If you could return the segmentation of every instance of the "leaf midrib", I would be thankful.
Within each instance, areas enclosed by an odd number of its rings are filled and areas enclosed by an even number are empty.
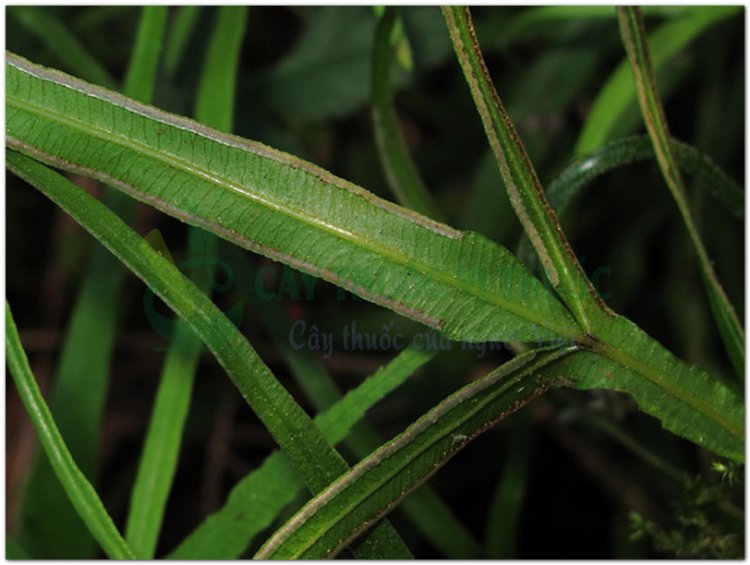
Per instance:
[[[495,294],[485,292],[478,286],[466,284],[465,280],[432,268],[418,259],[399,252],[394,248],[379,244],[370,238],[358,236],[355,232],[343,229],[308,214],[291,206],[279,204],[256,193],[252,193],[240,185],[204,169],[197,167],[178,157],[167,154],[113,132],[96,127],[79,120],[16,98],[12,95],[7,95],[7,105],[36,114],[78,130],[93,137],[112,142],[177,169],[202,178],[220,188],[226,188],[265,207],[329,233],[364,250],[389,257],[394,263],[413,268],[429,278],[435,279],[448,286],[473,295],[518,317],[524,319],[564,337],[575,339],[579,337],[579,332],[568,327],[560,327],[549,323],[547,319],[531,315],[529,311],[515,307],[515,303],[504,300]],[[138,194],[148,194],[133,186],[133,191]],[[8,140],[12,142],[14,138],[8,135]],[[219,226],[212,221],[207,223]],[[320,272],[324,279],[326,273]],[[120,106],[122,111],[128,111]],[[411,307],[404,305],[410,311]]]

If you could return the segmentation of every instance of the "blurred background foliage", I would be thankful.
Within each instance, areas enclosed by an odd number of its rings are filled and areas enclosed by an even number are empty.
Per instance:
[[[488,556],[528,558],[629,558],[673,556],[690,547],[701,556],[740,556],[743,517],[714,511],[723,502],[743,508],[741,481],[719,481],[710,455],[661,430],[657,422],[637,412],[631,400],[613,393],[547,395],[475,441],[430,481]],[[238,76],[234,132],[305,158],[386,198],[391,198],[376,152],[370,114],[370,63],[377,16],[371,7],[254,7],[250,9]],[[687,234],[654,161],[631,164],[597,178],[571,205],[561,221],[588,274],[599,272],[599,289],[613,308],[629,317],[680,357],[721,375],[731,371],[716,331]],[[546,187],[571,161],[592,107],[606,81],[625,57],[613,8],[585,6],[574,8],[479,7],[473,10],[478,36],[494,82]],[[478,231],[514,250],[522,232],[509,204],[438,8],[410,6],[399,11],[410,55],[394,66],[392,76],[402,131],[423,178],[452,226]],[[419,326],[318,281],[309,300],[302,275],[260,257],[223,248],[218,278],[229,284],[214,299],[225,309],[241,305],[241,329],[305,408],[314,410],[275,341],[298,319],[334,336],[333,353],[307,352],[313,363],[321,363],[345,391],[395,355],[392,350],[346,351],[341,332],[355,322],[359,332],[418,332]],[[37,378],[49,390],[78,287],[95,242],[51,203],[9,176],[6,200],[6,290]],[[202,357],[183,448],[158,553],[164,554],[222,504],[231,486],[261,462],[274,444],[210,356]],[[707,25],[660,67],[658,79],[673,136],[702,150],[740,184],[744,178],[744,12],[742,8]],[[144,306],[145,286],[128,276],[119,301],[118,326],[94,481],[118,525],[124,518],[167,341],[154,329]],[[70,45],[56,46],[48,38],[62,25],[98,63],[86,80],[117,86],[126,70],[139,17],[137,6],[7,8],[6,48],[39,63],[80,75],[70,61]],[[455,344],[372,412],[369,419],[386,437],[394,435],[449,392],[509,358],[504,347],[480,356]],[[178,114],[190,115],[215,7],[172,8],[154,105]],[[692,190],[688,198],[729,300],[744,312],[744,226],[704,190]],[[23,484],[34,459],[35,438],[11,385],[7,392],[6,522],[9,534],[20,535]],[[186,260],[186,225],[139,205],[134,226],[144,235],[158,228],[177,263]],[[690,17],[698,7],[650,7],[644,12],[649,33]],[[444,557],[397,512],[392,521],[418,557]],[[634,98],[605,139],[644,132]],[[709,491],[710,518],[685,520],[699,512],[696,492]],[[99,194],[98,185],[78,178],[80,186]],[[674,474],[648,460],[654,453]],[[269,328],[280,310],[282,330]],[[162,316],[171,316],[164,305],[156,305]]]

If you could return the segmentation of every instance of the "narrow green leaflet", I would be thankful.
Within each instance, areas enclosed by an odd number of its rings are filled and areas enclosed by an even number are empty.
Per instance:
[[[261,466],[249,474],[233,488],[224,506],[217,512],[211,515],[174,550],[169,555],[169,559],[234,559],[239,557],[258,534],[268,527],[284,508],[291,503],[304,487],[298,475],[282,452],[276,452],[265,460]],[[359,386],[351,391],[335,404],[315,418],[315,422],[327,440],[334,445],[345,439],[355,425],[373,405],[401,384],[412,374],[434,356],[429,351],[405,350],[386,366],[369,377]]]
[[[471,439],[543,392],[554,383],[554,379],[541,379],[536,375],[540,369],[574,352],[575,347],[547,350],[536,350],[523,354],[451,395],[410,426],[405,431],[363,460],[306,505],[271,537],[254,557],[264,559],[319,559],[333,557],[355,537],[390,510],[409,492],[430,476]]]
[[[165,362],[132,496],[125,537],[139,558],[149,559],[153,558],[172,482],[176,469],[182,434],[189,407],[195,374],[202,349],[200,341],[186,324],[177,324],[173,336],[173,341]],[[247,7],[226,6],[221,8],[209,45],[199,86],[196,105],[196,118],[225,132],[230,129],[233,119],[235,84],[240,48],[245,29]],[[197,228],[191,227],[189,233],[189,250],[193,257],[202,252],[209,256],[216,243],[212,236],[206,236]],[[212,270],[205,268],[194,273],[193,279],[203,292],[210,292]]]
[[[237,70],[245,29],[248,8],[244,6],[227,6],[219,8],[214,31],[204,60],[195,109],[196,120],[222,132],[231,132],[233,124],[235,99],[236,94]]]
[[[113,559],[132,559],[134,555],[118,531],[93,487],[76,465],[57,427],[32,373],[25,353],[21,344],[9,305],[6,300],[6,347],[7,363],[22,401],[39,435],[42,444],[56,474],[81,518],[109,557]]]
[[[56,72],[42,68],[9,54],[6,69],[6,143],[12,147],[55,166],[100,178],[171,215],[214,232],[221,237],[343,287],[371,301],[437,329],[460,341],[541,340],[556,337],[575,339],[580,332],[563,306],[505,250],[476,234],[460,232],[388,202],[317,167],[271,148],[212,130],[200,124],[162,112]]]
[[[588,154],[609,139],[611,130],[630,105],[636,104],[636,93],[627,60],[623,60],[607,81],[594,102],[585,124],[574,149],[576,155]],[[657,71],[667,63],[694,39],[713,25],[741,11],[741,6],[707,6],[696,7],[684,17],[664,24],[649,35],[648,41],[651,48],[652,64]],[[615,8],[611,8],[613,18]]]
[[[744,333],[738,317],[717,277],[694,222],[687,200],[685,185],[672,148],[667,122],[659,95],[655,77],[650,58],[649,48],[641,15],[637,7],[618,7],[617,11],[621,34],[635,80],[638,98],[647,130],[651,138],[662,174],[682,216],[697,254],[709,301],[722,338],[737,375],[744,380]]]
[[[512,205],[540,260],[548,279],[570,308],[577,322],[586,333],[590,330],[590,311],[598,308],[598,296],[585,275],[566,239],[552,210],[547,202],[540,182],[511,120],[504,108],[491,80],[477,41],[468,7],[454,7],[444,6],[442,9],[455,51],[483,124],[490,145],[494,153]]]
[[[108,72],[67,27],[52,13],[48,7],[26,5],[28,6],[8,6],[7,11],[9,15],[42,41],[67,69],[84,79],[109,88],[117,88],[118,84]]]
[[[400,204],[435,219],[442,220],[443,216],[430,195],[411,157],[400,127],[394,107],[390,80],[393,52],[391,37],[398,14],[396,7],[388,6],[380,18],[375,33],[372,61],[371,90],[373,126],[381,163],[390,187]]]
[[[564,217],[573,198],[601,175],[633,162],[655,160],[655,155],[651,141],[647,135],[629,137],[609,142],[593,152],[577,159],[562,171],[550,184],[547,190],[548,201],[559,217]],[[695,148],[672,138],[671,143],[678,165],[692,177],[698,187],[710,191],[714,198],[739,220],[744,220],[744,195],[742,189],[709,157]],[[523,263],[531,268],[536,262],[536,256],[528,238],[522,236],[516,255]]]
[[[81,470],[91,481],[95,481],[100,424],[108,389],[110,365],[119,314],[118,304],[123,277],[123,269],[117,260],[97,244],[93,249],[68,325],[62,350],[49,397],[49,404],[58,426]],[[85,526],[77,517],[65,494],[53,477],[53,472],[44,455],[36,459],[24,491],[19,538],[35,558],[92,558],[95,545]],[[167,8],[149,6],[143,8],[126,80],[126,93],[143,102],[151,101]],[[105,192],[105,203],[127,221],[134,216],[136,202],[121,193],[109,188]]]
[[[101,203],[56,173],[32,159],[13,151],[6,151],[6,163],[10,170],[37,188],[74,218],[140,278],[189,325],[214,354],[244,398],[268,429],[300,474],[311,491],[317,493],[348,469],[348,465],[326,440],[313,422],[266,366],[249,343],[226,316],[188,279]],[[385,521],[368,534],[362,554],[378,558],[407,558],[410,553],[391,526]]]
[[[170,75],[174,75],[178,66],[183,59],[183,54],[188,42],[198,23],[198,17],[204,7],[196,5],[184,5],[179,6],[171,24],[165,51],[164,64],[166,72]]]
[[[127,96],[146,103],[152,99],[161,52],[163,39],[167,16],[167,9],[162,6],[144,6],[132,55],[131,61],[125,79],[123,91]]]

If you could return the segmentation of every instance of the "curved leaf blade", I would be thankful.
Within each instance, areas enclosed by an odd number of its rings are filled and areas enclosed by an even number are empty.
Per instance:
[[[215,131],[191,121],[161,112],[55,71],[45,69],[9,54],[6,67],[7,145],[47,163],[104,180],[171,215],[214,232],[221,237],[349,289],[360,296],[465,341],[541,340],[559,337],[574,339],[580,332],[563,306],[506,251],[476,234],[460,232],[388,202],[317,167],[270,148]]]
[[[29,416],[38,432],[42,445],[57,476],[79,515],[109,557],[113,559],[134,559],[134,554],[118,531],[95,490],[77,466],[64,441],[32,373],[25,353],[23,349],[9,305],[6,300],[6,346],[7,362],[18,392]]]
[[[645,161],[654,161],[656,157],[648,135],[639,135],[611,141],[594,151],[577,159],[568,166],[548,185],[547,194],[548,201],[560,218],[565,215],[572,200],[597,178],[606,173],[631,163]],[[712,196],[739,220],[744,220],[744,195],[742,189],[707,155],[690,145],[671,138],[671,143],[679,166],[689,174],[693,176],[697,186],[711,192]],[[528,237],[522,236],[516,252],[517,257],[533,271],[537,259]]]

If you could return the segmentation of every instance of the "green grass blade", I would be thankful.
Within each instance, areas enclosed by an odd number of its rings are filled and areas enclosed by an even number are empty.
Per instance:
[[[167,15],[167,9],[162,6],[144,6],[129,67],[125,79],[123,91],[126,95],[137,100],[148,101],[152,98],[161,51]]]
[[[441,221],[443,216],[428,191],[413,161],[401,131],[397,115],[395,111],[390,79],[393,56],[391,37],[398,14],[396,6],[388,6],[380,17],[375,33],[372,60],[371,85],[372,119],[380,161],[391,189],[399,203],[420,213]]]
[[[265,425],[297,469],[312,492],[319,492],[336,478],[348,470],[348,465],[326,440],[314,423],[273,375],[241,333],[201,291],[155,250],[102,204],[58,174],[24,155],[9,150],[6,155],[6,164],[16,175],[30,183],[62,208],[101,242],[140,278],[189,325],[214,354],[244,398]],[[411,554],[388,523],[383,523],[368,534],[369,545],[362,549],[362,554],[388,558],[407,558]]]
[[[196,5],[186,5],[178,7],[171,26],[165,49],[165,59],[164,64],[166,72],[172,77],[175,73],[178,66],[183,59],[183,54],[194,31],[198,23],[200,14],[203,7]]]
[[[546,200],[543,189],[511,120],[504,108],[491,80],[478,44],[468,7],[444,7],[443,12],[459,63],[466,79],[505,184],[512,205],[542,264],[548,279],[569,307],[578,323],[586,333],[590,330],[589,318],[592,310],[598,309],[600,301],[566,239],[552,210]]]
[[[67,440],[70,451],[89,480],[94,481],[97,473],[98,436],[109,382],[109,366],[114,343],[118,311],[116,307],[122,276],[119,269],[113,269],[110,258],[94,249],[86,274],[75,303],[49,395],[49,404],[61,433]],[[94,541],[57,481],[49,460],[42,452],[35,459],[24,489],[20,520],[19,538],[25,547],[29,548],[34,558],[92,558],[95,547]]]
[[[609,142],[592,152],[575,160],[554,179],[547,190],[548,201],[559,217],[564,217],[571,202],[580,192],[598,177],[608,172],[630,163],[656,159],[652,143],[647,135],[624,138]],[[709,157],[694,147],[671,138],[671,143],[678,165],[686,172],[694,177],[697,187],[710,191],[714,198],[739,220],[744,220],[744,195],[742,189]],[[535,253],[528,238],[522,237],[516,254],[522,262],[532,269],[536,261]]]
[[[365,528],[390,510],[411,490],[425,480],[471,439],[546,390],[551,382],[537,379],[537,370],[570,354],[574,347],[554,350],[537,350],[521,355],[482,378],[464,387],[447,398],[410,426],[401,434],[364,459],[322,493],[314,498],[272,536],[254,557],[263,559],[324,558],[333,557]]]
[[[630,393],[637,402],[640,410],[659,419],[663,427],[714,452],[738,461],[744,461],[744,400],[742,396],[698,367],[689,365],[677,358],[625,317],[603,313],[595,322],[596,334],[588,348],[597,354],[582,352],[574,362],[562,362],[563,367],[556,374],[564,374],[576,387],[586,389],[605,388]]]
[[[132,496],[125,537],[139,558],[148,559],[153,558],[166,507],[167,500],[175,473],[184,425],[187,417],[195,375],[201,351],[201,343],[186,324],[178,324],[162,373]],[[235,83],[241,42],[244,35],[247,8],[242,7],[222,7],[211,38],[199,85],[196,106],[196,119],[227,132],[231,127],[234,107]],[[212,249],[216,249],[216,240],[211,236],[204,236],[198,228],[189,228],[189,251],[192,257],[202,253],[210,257]],[[192,279],[203,292],[209,293],[212,279],[210,269],[199,269]]]
[[[195,115],[197,120],[219,131],[228,132],[232,130],[238,65],[247,17],[248,8],[244,6],[226,6],[219,9],[214,32],[204,61],[195,110]]]
[[[485,547],[487,557],[491,559],[517,559],[517,545],[518,523],[526,489],[531,439],[531,421],[527,414],[520,413],[511,424],[509,443],[506,452],[506,459],[501,476],[492,498],[487,524]]]
[[[284,455],[278,451],[267,458],[259,468],[249,474],[233,488],[224,506],[217,512],[210,516],[169,555],[169,559],[234,559],[239,557],[258,534],[268,527],[284,508],[293,501],[303,488],[303,484]],[[398,387],[411,375],[435,355],[427,351],[405,350],[384,367],[372,375],[328,409],[315,418],[316,423],[327,440],[334,445],[341,442],[374,404]]]
[[[696,252],[711,307],[726,349],[736,372],[740,379],[744,381],[744,333],[738,317],[717,277],[694,222],[687,200],[685,185],[672,148],[667,122],[659,95],[642,18],[637,7],[618,8],[617,12],[622,37],[635,80],[639,103],[646,127],[653,144],[657,159],[663,176],[684,221]]]
[[[49,9],[42,6],[8,6],[8,13],[13,19],[25,27],[27,31],[37,37],[61,63],[66,68],[83,79],[113,89],[118,89],[118,84],[109,73],[75,36],[70,31]]]
[[[113,559],[132,559],[134,555],[118,531],[95,490],[77,466],[66,446],[58,428],[33,376],[25,353],[22,347],[9,305],[6,300],[6,347],[7,363],[24,406],[38,433],[43,447],[57,476],[79,515],[108,556]]]
[[[467,341],[532,340],[578,337],[579,330],[563,306],[504,249],[473,233],[463,233],[381,199],[310,164],[270,148],[209,129],[202,125],[145,106],[8,54],[7,75],[7,145],[56,166],[104,179],[139,199],[246,248],[261,253],[343,287],[371,301],[444,332],[451,338]]]
[[[611,75],[598,95],[587,118],[584,128],[577,141],[574,151],[576,155],[584,155],[598,148],[608,139],[613,128],[629,106],[636,103],[636,95],[627,60],[624,60]],[[697,7],[686,16],[677,20],[666,23],[650,34],[648,41],[651,48],[652,64],[657,71],[665,65],[689,43],[713,25],[737,13],[742,8],[738,6],[712,6],[708,7]]]
[[[95,480],[98,436],[108,386],[110,365],[118,318],[120,291],[123,278],[122,266],[103,248],[95,245],[73,309],[49,398],[49,403],[60,430],[83,473],[91,480]],[[37,558],[92,558],[93,540],[53,476],[53,470],[44,456],[35,461],[25,487],[21,517],[21,538],[25,546],[32,548]],[[144,102],[151,100],[166,8],[148,7],[144,9],[127,75],[134,78],[127,81],[130,92]],[[132,221],[136,203],[119,192],[108,188],[105,193],[105,202],[126,221]]]

